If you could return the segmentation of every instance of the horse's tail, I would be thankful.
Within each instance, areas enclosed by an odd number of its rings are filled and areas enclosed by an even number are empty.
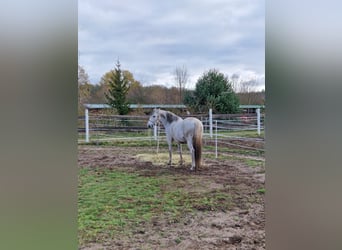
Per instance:
[[[195,152],[195,168],[197,169],[200,167],[201,163],[202,145],[202,140],[203,126],[201,122],[199,121],[195,123],[195,131],[193,139],[193,145]]]

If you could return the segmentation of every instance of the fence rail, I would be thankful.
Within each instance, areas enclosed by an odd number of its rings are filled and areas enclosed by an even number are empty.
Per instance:
[[[251,150],[264,151],[264,137],[261,131],[264,131],[264,123],[265,115],[257,112],[256,114],[220,114],[196,115],[191,117],[196,117],[201,120],[204,128],[204,140],[205,144],[214,144],[216,158],[218,155],[218,151],[219,147],[233,146],[239,148]],[[165,132],[162,126],[154,129],[148,129],[146,125],[150,116],[128,116],[89,114],[86,112],[85,116],[80,116],[78,120],[78,143],[87,143],[91,141],[100,142],[131,141],[157,141],[158,144],[166,138]],[[236,142],[243,142],[242,144]],[[186,118],[187,116],[181,117]],[[250,146],[250,144],[255,146]]]
[[[135,132],[147,137],[150,133],[146,126],[149,116],[129,116],[109,115],[89,114],[86,112],[85,116],[80,116],[78,120],[78,126],[79,140],[88,142],[91,140],[106,139],[110,140],[110,137],[117,138],[119,133],[130,132]],[[260,130],[264,130],[264,115],[248,114],[222,114],[206,115],[202,114],[200,115],[192,115],[202,121],[204,128],[204,133],[210,135],[208,136],[213,137],[213,128],[224,137],[227,132],[250,131],[258,131],[258,135],[260,135]],[[155,131],[153,136],[156,137]],[[186,118],[187,116],[182,117]]]

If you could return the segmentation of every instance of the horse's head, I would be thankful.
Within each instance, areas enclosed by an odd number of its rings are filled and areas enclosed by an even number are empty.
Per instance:
[[[154,109],[150,117],[149,118],[149,122],[148,120],[147,127],[149,128],[153,128],[159,120],[159,109]]]

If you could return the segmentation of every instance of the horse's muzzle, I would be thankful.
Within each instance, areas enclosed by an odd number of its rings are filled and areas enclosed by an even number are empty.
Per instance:
[[[147,123],[147,128],[153,128],[154,126],[154,124],[150,122]]]

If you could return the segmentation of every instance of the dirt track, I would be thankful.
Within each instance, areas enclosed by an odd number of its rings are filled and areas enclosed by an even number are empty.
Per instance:
[[[84,250],[107,249],[265,249],[265,226],[264,203],[264,194],[257,191],[264,189],[265,180],[264,167],[256,167],[252,168],[237,160],[219,160],[203,157],[204,167],[195,172],[190,172],[187,167],[180,167],[156,166],[149,162],[142,161],[134,157],[140,153],[146,153],[146,148],[134,148],[79,146],[79,157],[78,161],[80,167],[103,167],[113,169],[118,169],[128,172],[132,172],[147,176],[152,176],[167,172],[172,173],[175,177],[186,181],[187,176],[192,175],[204,182],[209,183],[208,188],[226,190],[232,195],[234,207],[226,211],[210,211],[199,208],[196,213],[187,215],[180,220],[171,222],[162,218],[157,218],[136,231],[133,237],[126,237],[115,238],[103,243],[93,243],[79,248]],[[185,188],[195,188],[190,184]],[[151,154],[155,152],[150,149]]]

